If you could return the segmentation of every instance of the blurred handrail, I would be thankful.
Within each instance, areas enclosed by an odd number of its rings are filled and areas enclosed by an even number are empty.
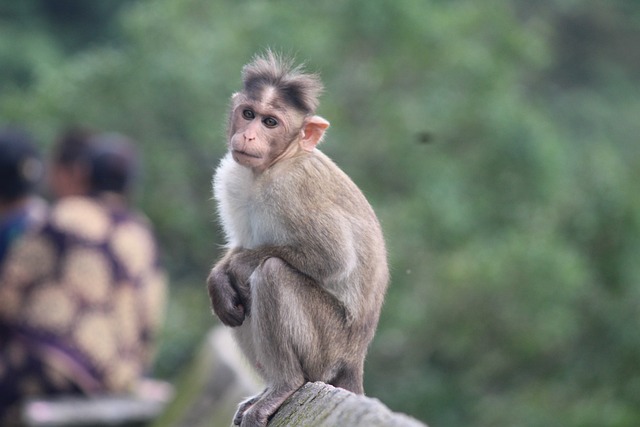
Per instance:
[[[173,398],[173,388],[169,383],[151,379],[144,379],[131,395],[68,396],[60,396],[49,398],[39,398],[30,400],[25,403],[22,414],[24,424],[29,427],[73,427],[90,426],[94,427],[103,426],[132,426],[143,425],[152,421],[163,411],[166,405]]]

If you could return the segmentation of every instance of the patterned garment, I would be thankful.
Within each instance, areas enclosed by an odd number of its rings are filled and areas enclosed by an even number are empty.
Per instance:
[[[54,206],[41,228],[27,235],[15,244],[4,265],[0,280],[0,425],[9,424],[10,413],[15,411],[16,404],[28,396],[62,393],[114,393],[127,391],[149,367],[158,330],[164,314],[167,285],[165,275],[159,266],[157,246],[147,221],[129,211],[110,207],[99,199],[75,197],[63,200]]]
[[[2,266],[6,255],[12,244],[28,230],[40,223],[43,219],[47,208],[45,202],[36,198],[31,198],[20,207],[9,213],[5,216],[0,218],[0,266]]]

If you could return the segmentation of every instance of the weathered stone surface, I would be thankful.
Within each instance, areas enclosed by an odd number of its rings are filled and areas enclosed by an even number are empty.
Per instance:
[[[271,427],[292,427],[297,426],[320,427],[426,427],[424,424],[406,415],[392,412],[377,399],[356,395],[352,393],[320,382],[306,384],[286,401],[274,417],[269,425]]]

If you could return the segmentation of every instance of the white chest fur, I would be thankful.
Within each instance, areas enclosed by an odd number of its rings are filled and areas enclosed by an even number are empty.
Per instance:
[[[217,202],[219,216],[229,247],[235,247],[254,248],[261,245],[278,243],[278,237],[284,231],[278,226],[278,222],[268,211],[255,209],[256,199],[259,195],[257,192],[254,174],[251,170],[236,163],[228,153],[221,161],[214,176],[213,185],[214,198]]]

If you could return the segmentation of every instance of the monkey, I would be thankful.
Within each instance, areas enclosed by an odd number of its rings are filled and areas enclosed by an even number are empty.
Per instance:
[[[213,311],[223,324],[231,327],[236,341],[250,363],[265,380],[266,388],[259,394],[241,403],[232,421],[236,426],[265,426],[284,401],[308,381],[320,381],[363,395],[363,373],[365,356],[376,329],[389,279],[386,248],[380,224],[372,208],[359,188],[331,159],[317,148],[330,122],[316,114],[323,85],[318,74],[307,72],[304,64],[295,65],[294,60],[267,50],[242,68],[242,90],[232,95],[227,128],[228,151],[216,168],[213,179],[213,192],[227,244],[227,251],[214,266],[206,281]]]

